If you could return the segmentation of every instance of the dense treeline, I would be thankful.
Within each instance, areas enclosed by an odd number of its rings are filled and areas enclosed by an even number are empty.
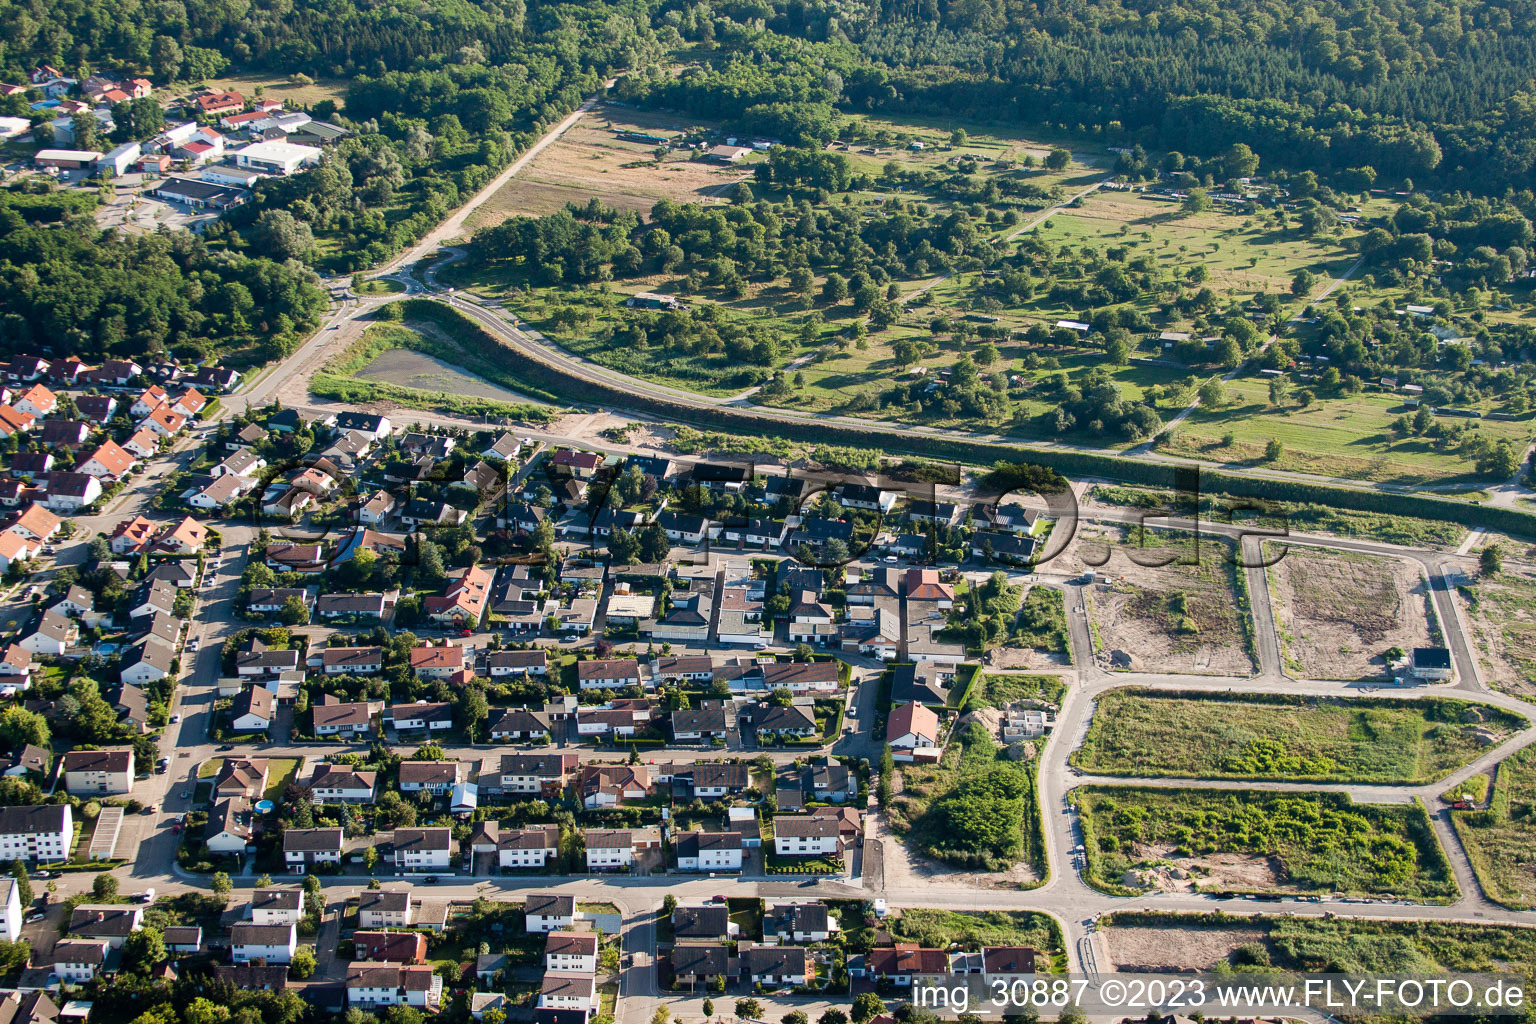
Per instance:
[[[196,80],[204,50],[215,51],[240,67],[325,75],[381,74],[446,57],[495,65],[525,61],[532,39],[563,34],[561,52],[569,65],[603,56],[580,53],[585,48],[635,47],[643,55],[648,25],[642,9],[625,4],[526,4],[525,0],[429,1],[406,6],[358,4],[343,0],[215,0],[189,5],[137,0],[64,0],[44,6],[11,0],[0,3],[0,26],[4,27],[3,71],[13,82],[41,61],[72,71],[82,66],[151,71],[160,81],[176,77]]]
[[[893,200],[871,217],[850,205],[814,206],[807,198],[785,203],[755,202],[726,208],[660,201],[645,220],[633,212],[618,213],[596,202],[537,218],[512,219],[475,232],[473,257],[487,264],[512,262],[539,284],[577,283],[671,272],[707,274],[704,285],[718,285],[729,296],[743,279],[769,282],[783,276],[791,290],[809,296],[813,289],[812,273],[835,271],[859,277],[839,282],[826,297],[838,301],[849,296],[861,312],[881,302],[891,278],[921,276],[961,266],[978,267],[996,260],[1003,250],[968,211],[936,211],[929,206]],[[811,173],[808,164],[796,164],[795,174]]]
[[[190,360],[233,349],[247,349],[250,361],[264,361],[289,351],[301,333],[313,328],[327,301],[311,273],[299,264],[211,250],[201,239],[182,231],[126,236],[98,230],[88,212],[54,224],[28,222],[23,213],[56,211],[43,203],[0,207],[0,345],[8,351],[50,351],[91,360],[112,356],[134,359],[166,351]]]
[[[1517,3],[1431,0],[1277,5],[1248,0],[1150,6],[1107,0],[878,0],[835,4],[822,0],[776,0],[772,3],[698,4],[666,16],[684,37],[720,50],[720,60],[674,79],[647,71],[625,89],[639,100],[735,119],[777,98],[863,110],[929,114],[1096,131],[1162,148],[1213,156],[1236,140],[1247,142],[1271,165],[1329,173],[1368,168],[1393,181],[1436,179],[1485,191],[1526,186],[1536,161],[1536,107],[1526,70],[1536,61],[1536,15]],[[769,81],[783,83],[785,97],[772,97]]]

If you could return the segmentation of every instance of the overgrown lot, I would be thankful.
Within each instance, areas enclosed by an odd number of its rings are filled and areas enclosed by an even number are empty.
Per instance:
[[[1202,778],[1260,778],[1414,784],[1440,779],[1527,724],[1516,715],[1491,706],[1443,698],[1404,700],[1361,698],[1339,699],[1266,695],[1187,694],[1124,688],[1101,695],[1085,742],[1072,756],[1073,765],[1091,773]]]
[[[895,798],[889,812],[891,826],[925,855],[950,864],[989,871],[1003,870],[1024,860],[1038,870],[1043,860],[1038,805],[1035,792],[1033,763],[1006,760],[986,729],[974,721],[952,744],[938,765],[902,765],[903,792]]]
[[[1536,906],[1536,807],[1536,752],[1528,747],[1507,758],[1498,765],[1492,800],[1487,810],[1451,812],[1455,827],[1484,891],[1491,900],[1512,908],[1525,910]]]
[[[1088,854],[1087,879],[1106,891],[1128,894],[1150,891],[1285,892],[1409,898],[1437,902],[1455,900],[1459,891],[1423,808],[1417,805],[1356,805],[1346,794],[1117,787],[1085,787],[1074,792]]]

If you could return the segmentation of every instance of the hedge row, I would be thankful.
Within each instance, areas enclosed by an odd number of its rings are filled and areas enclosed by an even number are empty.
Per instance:
[[[630,391],[601,381],[585,379],[514,349],[456,309],[433,299],[403,299],[406,316],[430,320],[464,343],[485,352],[501,347],[517,361],[508,371],[522,390],[560,396],[560,400],[629,410],[704,429],[723,430],[748,436],[768,433],[793,441],[861,448],[981,466],[1009,463],[1033,464],[1068,476],[1092,477],[1173,490],[1191,468],[1143,458],[1137,459],[1091,452],[1036,449],[949,437],[907,438],[874,424],[867,428],[777,415],[768,411],[745,412],[735,408],[699,405]],[[1327,485],[1310,481],[1250,477],[1201,468],[1198,478],[1201,491],[1237,497],[1319,504],[1337,508],[1424,518],[1536,538],[1536,513],[1424,495]]]

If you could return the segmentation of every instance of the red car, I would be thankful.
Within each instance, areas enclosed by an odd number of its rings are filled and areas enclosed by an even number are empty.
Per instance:
[[[459,631],[457,635],[460,637],[469,637],[473,635],[473,631],[466,628]]]

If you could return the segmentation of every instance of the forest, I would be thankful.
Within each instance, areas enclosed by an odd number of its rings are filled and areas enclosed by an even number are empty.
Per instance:
[[[712,6],[700,3],[664,16],[688,39],[711,51],[708,61],[674,78],[646,68],[625,89],[636,100],[726,119],[770,115],[775,99],[828,109],[942,116],[1105,136],[1111,144],[1145,146],[1210,156],[1238,141],[1247,142],[1268,164],[1322,174],[1442,183],[1494,193],[1528,187],[1536,149],[1536,110],[1525,70],[1536,56],[1531,10],[1512,3],[1369,0],[1356,4],[1273,5],[1247,0],[1233,3],[1131,4],[1115,0],[877,0],[835,4],[820,0],[744,0]],[[800,127],[800,138],[818,135],[817,127]]]
[[[242,362],[261,363],[285,354],[315,325],[327,302],[312,273],[298,263],[211,249],[200,238],[184,232],[128,236],[98,230],[88,211],[51,224],[31,219],[50,205],[0,202],[0,334],[17,351],[44,349],[92,360],[115,357],[134,358],[166,353],[193,360],[238,351]],[[0,198],[27,198],[9,192]]]

